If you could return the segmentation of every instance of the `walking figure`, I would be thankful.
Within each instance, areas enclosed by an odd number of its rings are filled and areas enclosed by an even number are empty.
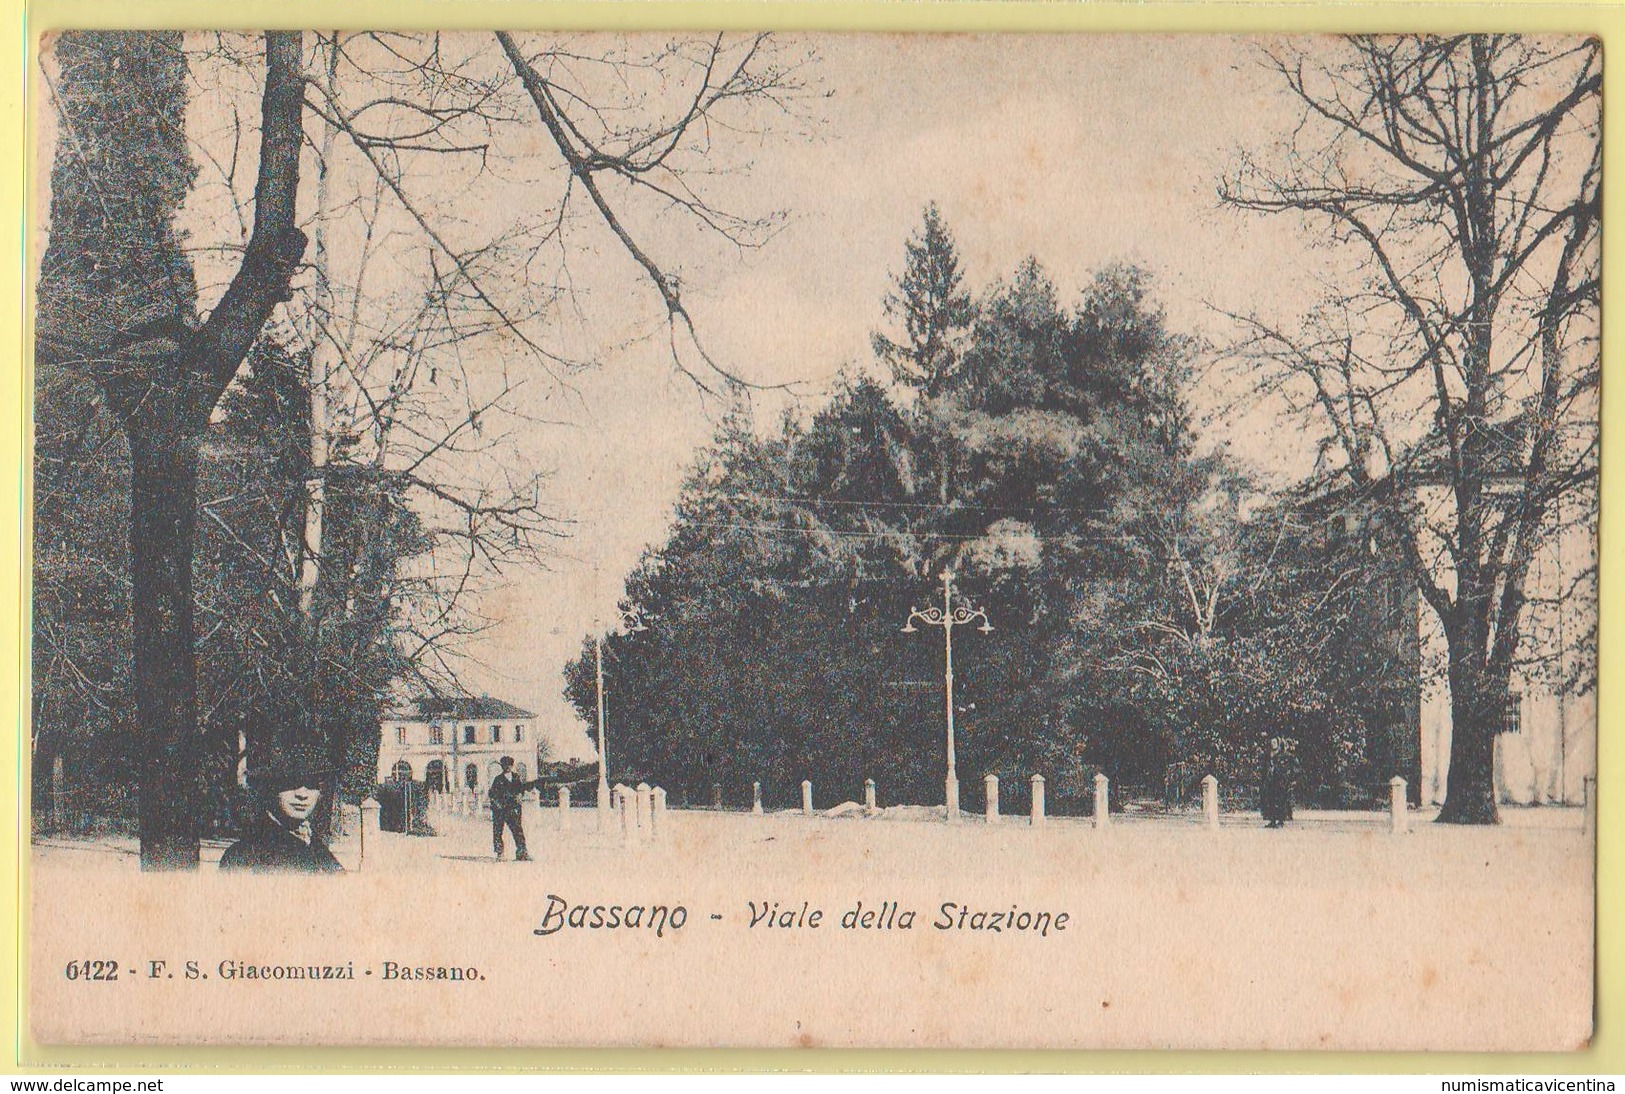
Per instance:
[[[511,830],[515,846],[515,861],[530,861],[523,827],[520,797],[523,793],[539,785],[541,779],[524,781],[512,772],[516,762],[513,757],[505,755],[500,758],[501,773],[492,780],[489,790],[493,829],[493,848],[496,858],[501,859],[504,852],[504,826]]]

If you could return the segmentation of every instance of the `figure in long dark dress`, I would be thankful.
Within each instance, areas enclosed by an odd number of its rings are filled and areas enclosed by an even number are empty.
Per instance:
[[[1268,828],[1280,828],[1293,818],[1293,801],[1296,773],[1289,742],[1282,738],[1275,738],[1270,741],[1263,780],[1260,805],[1263,818]]]

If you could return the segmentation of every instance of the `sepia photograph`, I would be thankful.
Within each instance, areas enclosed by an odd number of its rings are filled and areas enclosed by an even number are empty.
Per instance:
[[[1583,36],[64,30],[35,42],[29,269],[32,365],[26,1001],[38,1044],[1577,1052],[1593,1038],[1596,885],[1602,44]]]

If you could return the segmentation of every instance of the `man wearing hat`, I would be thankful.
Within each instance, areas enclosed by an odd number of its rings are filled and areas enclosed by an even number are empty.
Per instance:
[[[512,831],[515,845],[515,861],[530,861],[523,829],[520,796],[524,792],[539,785],[540,780],[522,781],[514,772],[515,761],[512,756],[504,755],[499,760],[501,771],[490,783],[489,796],[493,825],[493,850],[499,860],[504,852],[504,826]]]
[[[255,774],[252,783],[263,809],[249,824],[245,837],[227,849],[220,862],[220,869],[228,871],[329,873],[342,871],[342,867],[312,829],[310,819],[321,799],[323,785],[330,779],[331,770],[324,760],[312,753],[300,753],[282,757]]]

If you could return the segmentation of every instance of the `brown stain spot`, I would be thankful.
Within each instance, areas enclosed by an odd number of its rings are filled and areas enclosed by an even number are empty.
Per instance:
[[[1421,984],[1424,989],[1432,988],[1438,982],[1438,973],[1435,967],[1430,964],[1424,967],[1421,977]]]
[[[1101,1004],[1102,1009],[1109,1009],[1111,1005],[1109,1001],[1103,1000]]]
[[[1563,92],[1562,88],[1551,84],[1545,84],[1533,89],[1534,107],[1537,113],[1549,111],[1557,106],[1562,97]]]
[[[993,969],[988,959],[976,957],[955,966],[952,970],[953,978],[956,984],[965,987],[977,987],[992,980]]]
[[[802,1032],[796,1039],[797,1046],[801,1048],[812,1048],[816,1047],[816,1041],[809,1032]]]
[[[995,208],[994,194],[986,176],[980,175],[975,178],[970,188],[969,196],[971,209],[986,210]]]

